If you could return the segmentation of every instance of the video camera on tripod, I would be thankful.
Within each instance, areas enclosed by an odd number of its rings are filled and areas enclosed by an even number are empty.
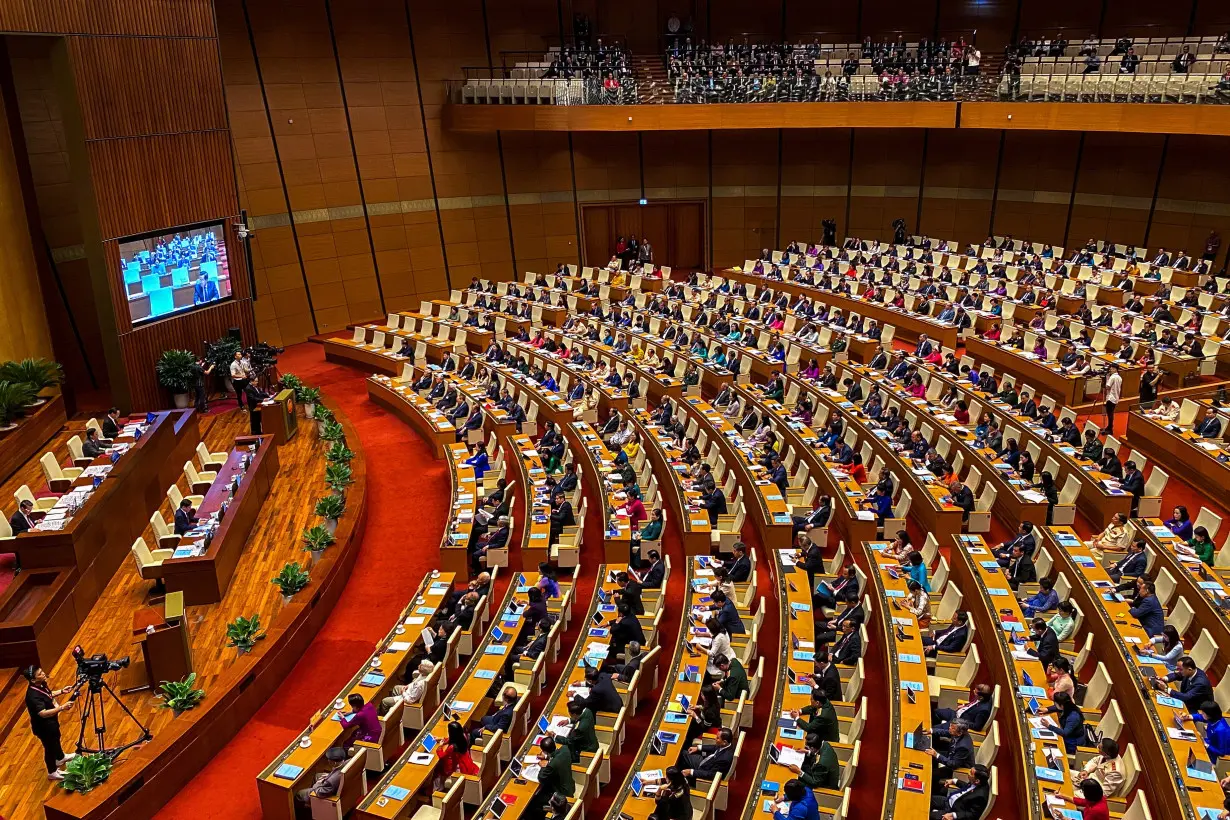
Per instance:
[[[86,657],[80,647],[76,647],[73,653],[77,663],[77,673],[78,679],[84,678],[89,679],[99,679],[105,674],[112,671],[116,671],[130,667],[130,656],[110,660],[105,653],[99,653]],[[81,650],[80,656],[77,651]]]
[[[130,665],[130,657],[126,656],[112,660],[104,652],[87,656],[82,646],[76,645],[71,653],[77,664],[77,676],[72,697],[75,701],[83,688],[87,689],[87,696],[81,709],[79,733],[76,748],[77,753],[100,753],[113,760],[125,751],[153,739],[153,735],[121,700],[103,676],[108,673],[126,668]],[[135,740],[116,746],[107,746],[107,727],[104,709],[104,694],[108,694],[119,706],[123,713],[141,732]],[[92,726],[96,745],[92,747],[86,744],[87,726]]]

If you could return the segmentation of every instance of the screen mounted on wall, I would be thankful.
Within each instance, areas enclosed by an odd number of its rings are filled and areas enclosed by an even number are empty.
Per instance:
[[[190,226],[124,239],[119,242],[120,273],[128,301],[131,321],[134,326],[184,313],[231,298],[232,294],[224,224],[217,222]]]

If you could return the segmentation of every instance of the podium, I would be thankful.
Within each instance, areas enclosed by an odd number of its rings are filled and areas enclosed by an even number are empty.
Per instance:
[[[270,434],[274,436],[276,444],[283,445],[298,433],[298,421],[294,391],[290,389],[284,389],[277,393],[271,400],[267,400],[260,408],[262,416],[262,434]]]
[[[193,666],[187,626],[184,617],[183,593],[168,593],[161,606],[145,607],[135,612],[133,619],[133,638],[139,649],[125,675],[121,691],[126,693],[148,689],[157,690],[162,682],[182,680],[193,671]]]

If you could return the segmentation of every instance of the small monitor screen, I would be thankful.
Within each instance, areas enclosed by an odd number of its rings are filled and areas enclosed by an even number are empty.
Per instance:
[[[231,298],[232,294],[224,225],[220,222],[177,229],[162,233],[129,238],[119,242],[120,274],[128,301],[131,321],[134,326],[185,312]]]

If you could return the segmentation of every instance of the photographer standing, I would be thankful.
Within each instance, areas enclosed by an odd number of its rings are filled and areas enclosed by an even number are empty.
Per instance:
[[[28,682],[25,702],[30,718],[32,733],[42,742],[49,781],[63,780],[64,776],[58,769],[77,755],[65,754],[62,749],[58,714],[73,707],[75,696],[62,704],[57,704],[55,697],[72,691],[72,685],[56,691],[51,690],[48,677],[41,668],[30,666],[22,671]]]

